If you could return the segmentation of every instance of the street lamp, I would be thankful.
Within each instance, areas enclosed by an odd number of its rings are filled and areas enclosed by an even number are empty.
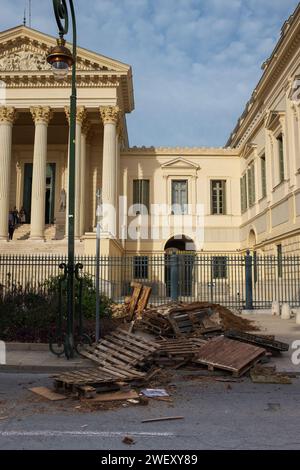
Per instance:
[[[74,292],[75,270],[75,257],[74,253],[75,243],[74,233],[75,219],[75,155],[76,123],[76,110],[77,102],[76,79],[77,38],[77,31],[74,5],[73,0],[69,0],[71,14],[73,34],[73,52],[66,48],[64,37],[69,32],[69,19],[68,8],[66,0],[53,0],[54,11],[59,31],[59,38],[56,45],[50,52],[47,58],[48,63],[51,65],[55,76],[59,79],[63,79],[67,77],[69,69],[72,67],[72,93],[70,99],[70,132],[69,171],[68,210],[68,252],[67,275],[67,333],[65,337],[64,349],[67,358],[73,358],[75,353],[74,336],[74,315],[75,307]]]

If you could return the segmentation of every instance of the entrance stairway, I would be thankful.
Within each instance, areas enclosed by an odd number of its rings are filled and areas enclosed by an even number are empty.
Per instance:
[[[51,225],[47,225],[45,228],[45,241],[36,241],[30,240],[30,224],[24,224],[15,229],[13,241],[0,243],[0,254],[12,254],[18,255],[25,254],[67,254],[67,241],[64,237],[64,230],[61,226]],[[84,244],[77,239],[75,242],[75,253],[78,255],[84,255]]]
[[[58,230],[56,225],[46,225],[44,234],[46,242],[50,241],[59,240],[63,240],[64,238],[64,233],[62,230]],[[30,238],[30,224],[24,224],[17,227],[14,234],[14,241],[18,241],[27,240]]]

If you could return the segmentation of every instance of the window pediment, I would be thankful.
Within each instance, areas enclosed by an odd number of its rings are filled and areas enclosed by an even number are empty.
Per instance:
[[[281,119],[285,117],[285,112],[281,111],[269,111],[268,115],[266,117],[265,126],[267,130],[273,131],[281,125]]]
[[[170,170],[174,169],[175,170],[180,169],[191,170],[196,172],[200,170],[200,166],[197,164],[183,158],[177,158],[172,160],[161,165],[162,170]]]

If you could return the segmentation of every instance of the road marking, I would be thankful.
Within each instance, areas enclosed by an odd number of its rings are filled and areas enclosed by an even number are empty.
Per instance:
[[[62,437],[66,436],[79,437],[118,437],[126,435],[136,436],[143,437],[175,437],[175,434],[171,433],[147,432],[131,432],[127,431],[113,432],[89,431],[54,431],[48,430],[50,431],[0,431],[0,437]]]

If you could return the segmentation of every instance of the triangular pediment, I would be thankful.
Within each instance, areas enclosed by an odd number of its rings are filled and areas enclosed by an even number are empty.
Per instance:
[[[247,143],[245,146],[244,151],[243,149],[242,155],[244,159],[248,159],[253,153],[257,148],[258,147],[257,144],[253,143]]]
[[[50,71],[50,68],[45,59],[49,51],[56,43],[56,39],[43,33],[24,26],[20,26],[0,33],[0,72],[27,71]],[[124,73],[130,71],[130,66],[93,52],[78,47],[77,64],[78,71],[86,71]],[[67,44],[67,47],[72,48],[71,44]]]
[[[46,60],[48,54],[52,47],[56,45],[56,38],[24,26],[19,26],[0,33],[0,78],[8,87],[30,86],[33,80],[36,86],[56,87],[57,83],[54,79],[51,69]],[[119,86],[122,96],[123,108],[126,113],[131,112],[134,108],[134,96],[133,89],[132,70],[130,66],[118,61],[88,50],[78,47],[77,50],[77,66],[78,86]],[[71,76],[70,72],[68,79],[59,86],[70,86]],[[67,47],[72,51],[72,44],[66,43]]]
[[[179,157],[161,165],[161,168],[164,169],[171,169],[169,168],[179,169],[177,168],[183,169],[198,170],[200,169],[199,165],[198,165],[183,158]]]

